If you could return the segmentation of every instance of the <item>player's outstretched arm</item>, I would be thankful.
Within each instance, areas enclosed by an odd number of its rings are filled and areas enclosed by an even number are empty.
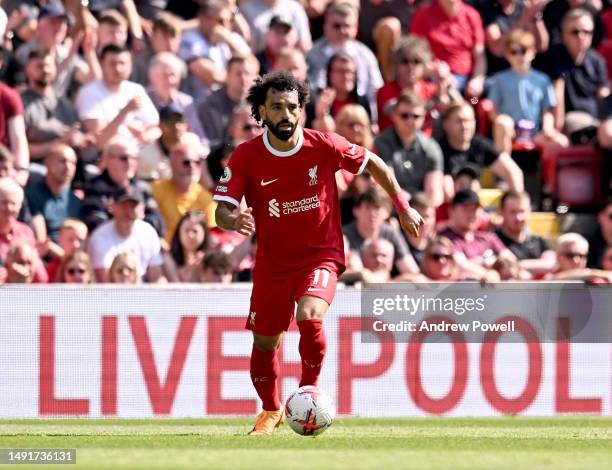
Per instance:
[[[255,233],[255,226],[254,219],[252,215],[252,208],[248,208],[241,211],[232,204],[224,201],[219,201],[217,207],[215,214],[215,219],[218,226],[226,230],[234,230],[244,235],[249,236]]]
[[[397,211],[402,229],[409,235],[417,236],[419,232],[420,228],[423,224],[423,220],[418,212],[409,206],[407,199],[404,193],[391,170],[380,157],[370,152],[366,169],[378,183],[390,196]]]

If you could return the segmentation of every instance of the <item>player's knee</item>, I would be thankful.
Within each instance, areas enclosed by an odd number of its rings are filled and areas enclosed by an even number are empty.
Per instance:
[[[274,336],[266,336],[254,334],[254,344],[256,348],[262,351],[267,352],[273,352],[279,348],[281,343],[282,334]]]
[[[298,309],[296,316],[296,321],[300,321],[313,319],[317,319],[322,320],[324,315],[325,311],[320,308],[314,305],[305,305]]]

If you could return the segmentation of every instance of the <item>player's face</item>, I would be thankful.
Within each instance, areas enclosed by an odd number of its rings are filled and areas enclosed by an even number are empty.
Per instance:
[[[277,138],[282,141],[286,141],[290,140],[297,128],[301,114],[301,108],[299,104],[298,94],[297,90],[287,91],[278,91],[271,88],[268,92],[265,105],[260,106],[260,112],[263,122],[271,133]]]

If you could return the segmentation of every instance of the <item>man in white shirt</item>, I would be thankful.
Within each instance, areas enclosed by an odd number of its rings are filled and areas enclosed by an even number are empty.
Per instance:
[[[157,110],[142,85],[128,80],[132,69],[132,60],[130,51],[124,47],[111,44],[102,49],[101,58],[102,80],[96,80],[81,89],[76,100],[77,110],[86,132],[92,133],[97,136],[97,147],[102,148],[113,137],[118,134],[132,140],[139,146],[156,139],[159,135],[158,123],[159,119]]]
[[[140,278],[150,282],[166,282],[162,269],[163,259],[162,259],[160,239],[153,227],[142,219],[144,215],[144,196],[139,189],[129,186],[118,191],[111,207],[114,218],[94,230],[88,242],[88,252],[91,258],[95,273],[99,282],[108,282],[108,271],[116,255],[122,252],[130,252],[135,256],[138,262],[138,273]]]

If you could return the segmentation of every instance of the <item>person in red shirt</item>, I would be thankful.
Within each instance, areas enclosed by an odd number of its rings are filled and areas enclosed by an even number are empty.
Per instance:
[[[427,39],[436,58],[445,61],[449,66],[456,80],[457,89],[462,90],[467,97],[479,97],[483,92],[484,83],[487,67],[485,49],[485,36],[482,20],[477,10],[460,0],[436,0],[429,5],[421,8],[414,14],[411,23],[410,33]]]
[[[451,79],[449,66],[444,62],[439,60],[432,60],[432,54],[428,42],[422,38],[414,36],[408,36],[401,39],[392,56],[392,63],[394,75],[394,79],[381,87],[377,93],[377,101],[378,121],[380,132],[390,127],[392,123],[393,108],[397,97],[403,92],[411,91],[421,97],[426,104],[428,111],[425,128],[427,134],[431,135],[431,117],[429,113],[436,109],[439,111],[446,104],[450,102],[453,91],[450,83]]]
[[[397,210],[402,228],[409,234],[417,234],[423,219],[412,209],[392,173],[378,156],[334,133],[325,133],[302,128],[298,124],[308,97],[308,87],[285,72],[267,74],[252,86],[247,97],[255,119],[264,123],[267,129],[262,135],[240,145],[233,154],[215,192],[217,224],[222,228],[251,236],[257,227],[257,249],[253,278],[253,289],[246,328],[253,331],[254,337],[250,369],[252,382],[264,406],[250,435],[270,435],[283,419],[277,384],[279,370],[278,351],[282,336],[295,316],[300,333],[299,351],[302,359],[302,375],[300,385],[316,385],[326,350],[322,319],[334,296],[337,277],[345,268],[344,247],[335,174],[340,168],[359,174],[366,169],[392,198]],[[240,209],[242,197],[246,198],[247,208]]]

